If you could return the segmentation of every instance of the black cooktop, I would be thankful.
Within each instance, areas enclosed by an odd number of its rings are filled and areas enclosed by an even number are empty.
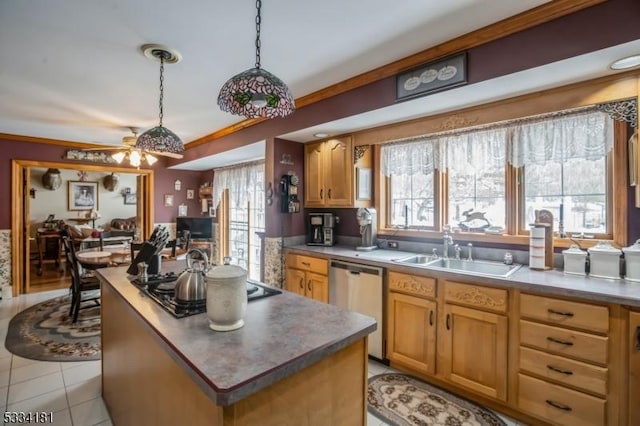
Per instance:
[[[174,292],[176,281],[178,277],[174,272],[169,273],[149,276],[148,280],[143,285],[136,277],[130,281],[145,294],[160,305],[167,311],[177,318],[182,318],[188,316],[206,312],[206,300],[187,302],[177,301],[174,296]],[[250,279],[246,281],[247,293],[248,302],[249,302],[279,294],[281,291]]]

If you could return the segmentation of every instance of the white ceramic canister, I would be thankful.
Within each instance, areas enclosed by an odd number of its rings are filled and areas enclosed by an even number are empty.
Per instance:
[[[622,249],[624,253],[625,258],[626,270],[625,279],[627,280],[640,282],[640,239],[632,245],[628,247]]]
[[[586,263],[587,252],[579,248],[579,246],[573,243],[570,248],[562,252],[564,259],[564,272],[568,274],[585,275]]]
[[[247,292],[246,287],[247,275],[247,271],[239,266],[229,264],[230,258],[225,256],[224,261],[224,265],[214,267],[207,272],[205,280],[206,284],[206,310],[210,328],[217,331],[229,331],[241,328],[244,324],[244,318],[247,306]]]
[[[590,260],[590,276],[612,279],[620,279],[620,257],[623,252],[619,249],[612,247],[608,242],[600,242],[596,245],[588,249]]]

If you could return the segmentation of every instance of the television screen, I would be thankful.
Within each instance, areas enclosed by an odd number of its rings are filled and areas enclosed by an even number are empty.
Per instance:
[[[213,239],[213,223],[211,217],[176,217],[176,236],[181,239],[184,235],[184,231],[189,231],[192,239]]]

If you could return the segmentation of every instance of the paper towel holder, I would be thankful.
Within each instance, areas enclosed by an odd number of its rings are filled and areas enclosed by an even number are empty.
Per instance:
[[[529,226],[536,228],[544,228],[544,267],[532,266],[530,260],[530,269],[544,270],[553,269],[553,214],[548,210],[535,210],[535,222]]]

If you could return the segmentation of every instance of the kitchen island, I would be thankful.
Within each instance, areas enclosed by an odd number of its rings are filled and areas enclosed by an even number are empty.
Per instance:
[[[375,319],[307,299],[287,292],[248,304],[244,328],[229,332],[215,332],[209,328],[206,313],[178,319],[173,317],[129,282],[124,267],[100,269],[98,273],[102,286],[102,381],[103,397],[114,424],[121,425],[153,424],[158,425],[187,424],[191,425],[318,424],[364,425],[366,421],[367,335],[376,329]],[[175,264],[174,269],[178,272],[185,267]]]

